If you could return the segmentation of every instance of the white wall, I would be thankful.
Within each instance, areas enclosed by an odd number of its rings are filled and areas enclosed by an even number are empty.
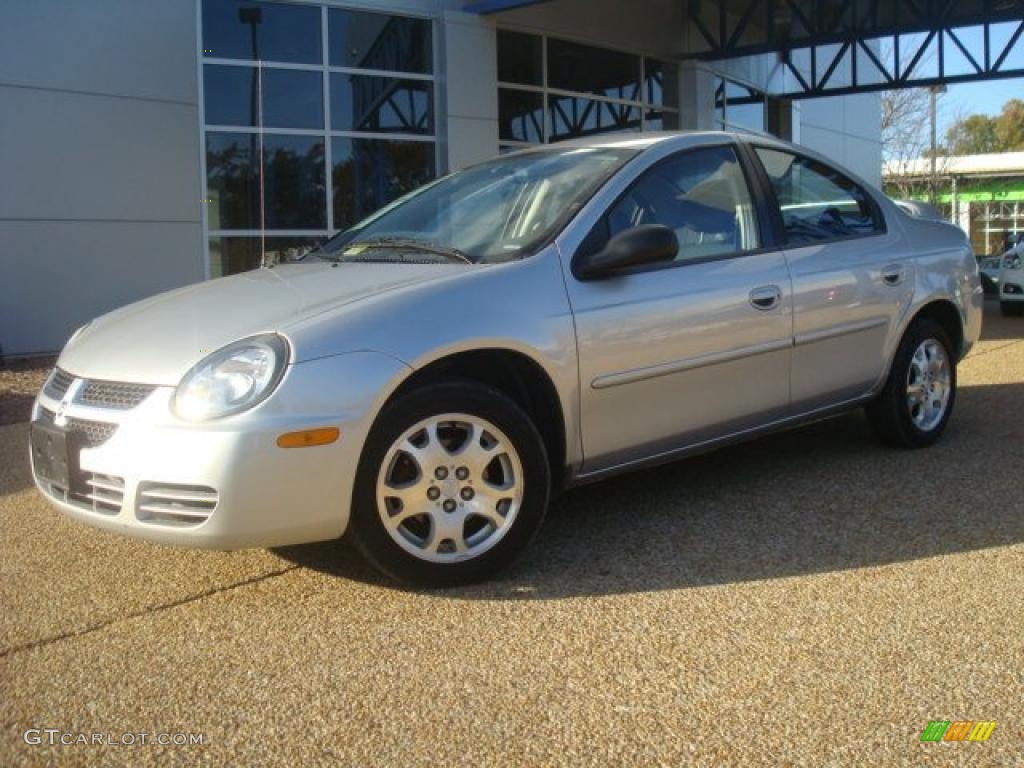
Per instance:
[[[117,306],[203,277],[200,206],[195,4],[190,0],[158,3],[135,0],[5,0],[0,11],[0,324],[0,353],[8,356],[58,350],[76,326]]]
[[[849,96],[819,98],[804,100],[798,103],[799,120],[794,120],[794,126],[799,125],[799,135],[794,137],[801,144],[828,156],[876,186],[881,185],[881,160],[882,156],[880,112],[880,96],[876,92]]]

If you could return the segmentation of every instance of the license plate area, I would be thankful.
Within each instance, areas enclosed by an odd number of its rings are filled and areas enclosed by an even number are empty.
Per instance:
[[[32,422],[30,434],[31,450],[35,472],[40,479],[66,490],[71,490],[73,480],[78,474],[78,452],[74,434],[52,426]]]

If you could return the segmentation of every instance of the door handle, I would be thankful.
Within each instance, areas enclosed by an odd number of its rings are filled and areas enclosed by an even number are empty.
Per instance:
[[[780,304],[782,296],[782,291],[777,285],[770,285],[757,288],[751,291],[749,295],[749,301],[754,308],[763,311],[768,311],[773,309]]]
[[[890,265],[882,269],[882,278],[884,283],[891,286],[896,286],[903,282],[906,272],[905,268],[901,265]]]

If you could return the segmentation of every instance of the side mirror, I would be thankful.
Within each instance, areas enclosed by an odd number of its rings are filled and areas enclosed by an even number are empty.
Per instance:
[[[630,268],[671,261],[678,255],[678,240],[674,232],[664,225],[649,224],[628,229],[611,238],[602,250],[579,257],[573,267],[574,274],[581,280],[594,280],[612,276]]]

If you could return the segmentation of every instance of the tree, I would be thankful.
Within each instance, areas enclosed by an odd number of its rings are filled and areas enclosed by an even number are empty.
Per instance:
[[[996,120],[986,115],[974,114],[952,124],[946,131],[946,149],[950,155],[964,155],[990,153],[999,151],[996,133]]]
[[[916,167],[919,159],[930,155],[930,96],[927,88],[909,88],[882,92],[881,98],[881,138],[887,191],[897,197],[906,198],[920,194],[925,188]],[[943,173],[946,163],[945,158],[939,158],[936,169],[939,174]]]
[[[1024,150],[1024,102],[1020,99],[1010,99],[1004,105],[999,115],[994,117],[980,114],[974,114],[956,121],[946,130],[946,151],[952,155],[959,155],[1003,152]]]
[[[996,119],[995,133],[998,144],[1005,151],[1017,151],[1024,150],[1024,100],[1014,98],[1004,104],[1000,114]]]

